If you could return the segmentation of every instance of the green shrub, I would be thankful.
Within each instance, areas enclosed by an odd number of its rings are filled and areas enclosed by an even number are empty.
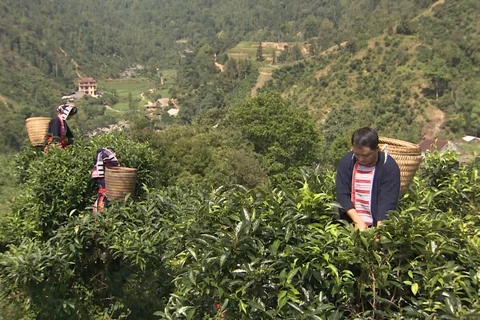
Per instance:
[[[12,214],[6,215],[4,219],[13,219],[5,228],[15,228],[4,232],[19,241],[25,236],[43,236],[47,239],[52,235],[52,231],[62,224],[73,212],[91,207],[95,199],[97,191],[96,182],[89,176],[93,167],[96,150],[101,147],[113,147],[122,166],[137,168],[137,178],[135,196],[141,197],[143,193],[143,186],[154,187],[161,186],[164,180],[159,169],[159,155],[149,148],[148,144],[135,142],[119,134],[98,136],[90,140],[80,140],[65,149],[57,148],[52,148],[45,154],[34,147],[26,147],[18,156],[18,170],[22,187],[16,196],[12,206]],[[19,219],[24,222],[21,224],[13,223]]]
[[[480,162],[459,163],[453,153],[428,155],[399,207],[381,227],[361,232],[337,219],[335,200],[335,173],[317,168],[303,171],[299,187],[248,189],[240,186],[219,188],[213,191],[170,187],[162,190],[149,188],[151,156],[147,145],[129,145],[129,140],[120,136],[111,136],[38,156],[29,167],[21,197],[15,200],[14,212],[1,218],[3,250],[0,254],[0,296],[37,319],[119,319],[123,318],[214,319],[224,317],[228,319],[320,319],[367,318],[400,319],[408,318],[443,319],[474,318],[480,316],[480,258],[479,177]],[[144,164],[143,181],[147,182],[138,197],[115,203],[103,213],[95,213],[86,208],[90,182],[79,173],[69,173],[69,181],[52,178],[47,172],[53,168],[60,171],[78,167],[100,143],[112,142],[124,154],[136,154],[128,165]],[[61,200],[48,198],[42,186],[65,190]],[[75,197],[69,183],[76,182],[83,196]],[[45,166],[55,157],[57,165]],[[69,211],[71,202],[78,206]]]
[[[238,190],[223,191],[215,194],[212,200],[208,226],[191,235],[186,236],[186,248],[181,254],[184,267],[176,278],[175,287],[166,310],[158,313],[162,318],[213,319],[223,312],[228,319],[247,319],[293,318],[298,319],[383,318],[454,318],[478,316],[480,312],[478,266],[480,262],[478,217],[471,215],[463,217],[456,214],[457,206],[469,199],[466,209],[478,213],[478,203],[473,199],[479,190],[471,190],[463,199],[459,197],[451,198],[447,209],[445,201],[456,187],[443,183],[455,181],[466,182],[464,175],[470,175],[469,185],[478,185],[478,164],[460,166],[455,170],[445,164],[454,162],[450,154],[439,163],[440,156],[431,155],[423,167],[411,190],[411,195],[402,200],[401,210],[391,214],[391,219],[379,228],[360,234],[335,222],[331,207],[333,180],[309,177],[298,192],[275,191],[268,194]],[[432,179],[440,183],[441,191],[429,184]],[[220,303],[221,310],[214,308],[215,303]]]

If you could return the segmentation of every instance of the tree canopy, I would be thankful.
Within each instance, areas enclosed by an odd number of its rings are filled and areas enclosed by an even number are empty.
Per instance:
[[[291,167],[308,166],[319,160],[322,142],[322,136],[306,112],[292,105],[276,92],[266,92],[246,101],[243,105],[231,110],[227,117],[228,125],[238,129],[243,133],[247,140],[253,144],[255,152],[261,155],[264,162],[267,166],[270,174],[274,174],[286,171]]]

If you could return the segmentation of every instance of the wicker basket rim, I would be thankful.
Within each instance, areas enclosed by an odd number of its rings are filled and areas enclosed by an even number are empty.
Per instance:
[[[407,191],[420,164],[422,159],[420,147],[416,144],[409,142],[397,139],[385,137],[379,137],[379,145],[385,145],[390,155],[397,163],[400,169],[400,180],[401,184],[400,191],[400,195],[403,196]]]
[[[133,172],[138,170],[136,168],[124,167],[107,167],[106,170],[109,171],[128,171]]]
[[[25,120],[26,122],[35,121],[42,120],[46,120],[50,121],[51,118],[47,117],[32,117],[28,118]]]
[[[379,144],[386,144],[391,146],[400,147],[412,148],[418,149],[419,147],[418,145],[407,141],[391,138],[383,137],[379,137]]]

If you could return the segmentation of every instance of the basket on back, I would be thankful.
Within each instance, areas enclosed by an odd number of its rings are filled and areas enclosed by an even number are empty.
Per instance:
[[[385,150],[397,163],[400,169],[400,180],[401,178],[400,196],[404,195],[408,189],[419,166],[422,158],[420,147],[417,145],[406,141],[383,137],[379,137],[379,145],[381,150]]]
[[[133,194],[135,190],[137,171],[135,168],[123,167],[107,167],[105,171],[105,180],[106,194],[109,200],[122,199],[128,194]]]
[[[28,136],[32,146],[38,146],[43,145],[48,129],[49,123],[51,119],[47,117],[34,117],[26,119],[26,128]]]

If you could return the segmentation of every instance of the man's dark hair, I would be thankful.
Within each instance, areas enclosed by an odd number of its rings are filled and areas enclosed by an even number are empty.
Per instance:
[[[356,147],[362,147],[367,146],[371,149],[373,150],[377,149],[379,143],[379,139],[377,131],[368,127],[364,127],[364,128],[357,129],[353,134],[351,140],[351,144]]]

